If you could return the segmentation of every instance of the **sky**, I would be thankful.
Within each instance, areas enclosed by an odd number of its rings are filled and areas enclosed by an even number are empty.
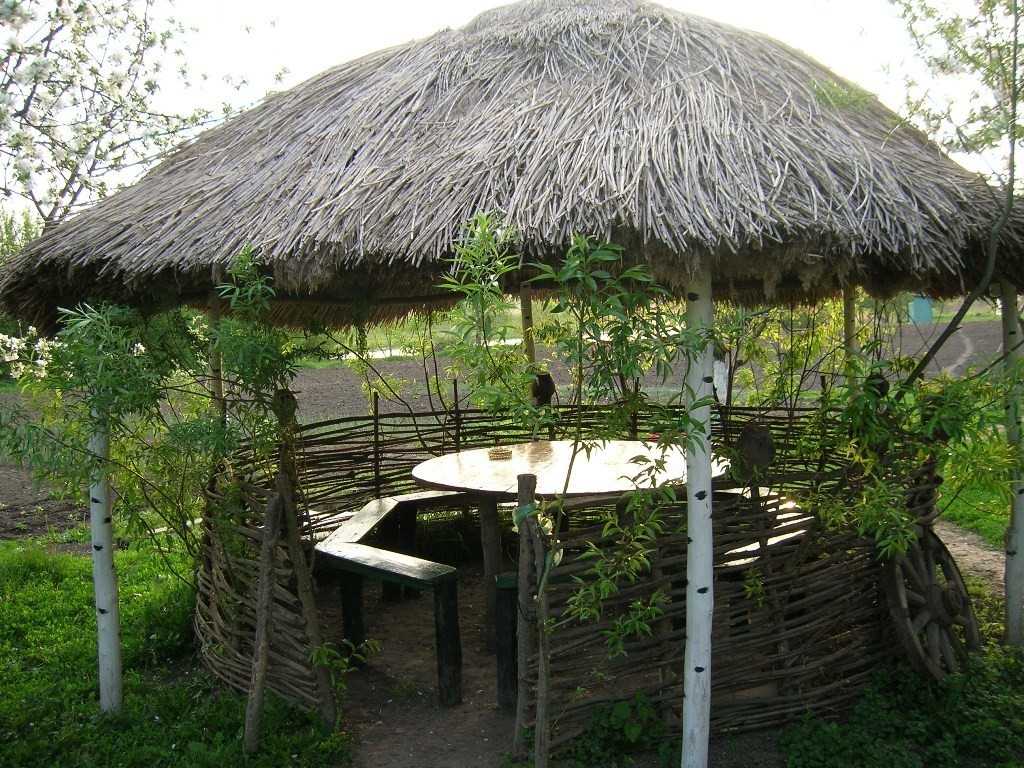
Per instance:
[[[495,0],[196,0],[175,0],[174,13],[185,25],[195,28],[186,47],[193,72],[208,74],[206,82],[184,92],[176,83],[167,84],[162,97],[169,106],[186,110],[198,105],[209,106],[250,104],[270,90],[288,88],[332,66],[379,49],[425,37],[443,28],[463,26],[479,13],[500,3]],[[925,78],[925,73],[916,59],[903,23],[890,0],[662,0],[661,4],[767,34],[811,55],[840,75],[874,93],[891,108],[901,112],[905,102],[905,77]],[[249,85],[238,90],[224,82],[225,75],[247,78]],[[286,68],[284,79],[275,81],[275,74]],[[988,172],[983,162],[974,169]]]
[[[281,86],[288,87],[334,65],[376,50],[427,36],[443,28],[463,26],[481,12],[500,4],[494,0],[336,0],[175,0],[174,11],[181,21],[196,28],[187,48],[194,69],[211,75],[208,93],[232,95],[219,79],[224,73],[244,73],[253,86],[245,95],[257,95],[274,86],[274,74],[285,66],[289,71]],[[887,0],[663,0],[663,5],[769,34],[814,56],[840,74],[873,91],[894,107],[903,103],[901,72],[912,60],[909,42],[899,17]]]

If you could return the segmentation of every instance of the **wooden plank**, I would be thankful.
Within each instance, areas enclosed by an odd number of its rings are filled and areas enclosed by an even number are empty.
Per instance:
[[[409,585],[432,586],[437,583],[456,578],[457,571],[453,567],[398,553],[388,551],[356,543],[334,543],[329,546],[326,540],[316,547],[324,566],[384,581],[390,581]]]
[[[454,491],[427,490],[372,500],[342,524],[321,543],[325,545],[332,545],[336,543],[355,543],[361,541],[386,517],[401,506],[414,505],[418,508],[425,508],[452,503],[465,494]]]

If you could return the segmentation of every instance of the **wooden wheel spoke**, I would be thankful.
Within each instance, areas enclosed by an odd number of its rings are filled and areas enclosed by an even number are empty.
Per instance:
[[[933,622],[928,624],[926,632],[927,642],[927,649],[931,662],[938,667],[941,663],[941,632],[939,626]]]
[[[979,647],[978,630],[970,599],[955,560],[942,542],[928,526],[922,526],[918,540],[909,547],[905,556],[894,559],[886,566],[884,582],[891,615],[901,643],[912,662],[919,671],[936,679],[961,672],[969,653]]]
[[[922,588],[926,586],[930,583],[927,566],[924,554],[919,546],[915,545],[912,548],[912,560],[919,584]]]
[[[958,656],[952,644],[950,633],[945,631],[939,631],[939,640],[942,657],[946,664],[947,670],[954,674],[959,673],[959,667]]]
[[[968,652],[958,633],[951,627],[949,632],[947,634],[947,640],[950,644],[954,653],[958,659],[962,659],[966,658]]]
[[[937,583],[936,565],[933,550],[931,546],[922,547],[924,551],[925,573],[925,577],[929,583]]]
[[[926,607],[914,617],[911,623],[911,628],[915,634],[920,632],[928,625],[932,618],[931,612]]]
[[[912,604],[914,605],[921,606],[926,604],[926,600],[924,596],[919,593],[908,588],[903,589],[907,599],[908,606]]]
[[[910,582],[919,589],[923,589],[926,585],[921,575],[922,571],[920,571],[909,557],[904,556],[900,560],[899,564],[902,570]]]

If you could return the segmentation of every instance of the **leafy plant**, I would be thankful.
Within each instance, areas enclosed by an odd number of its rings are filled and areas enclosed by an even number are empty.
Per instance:
[[[634,764],[630,756],[637,753],[655,751],[660,755],[663,764],[667,764],[672,750],[665,738],[667,730],[658,710],[646,696],[637,693],[633,698],[606,705],[597,710],[588,729],[571,743],[558,757],[567,765],[582,768],[593,766],[626,766]]]

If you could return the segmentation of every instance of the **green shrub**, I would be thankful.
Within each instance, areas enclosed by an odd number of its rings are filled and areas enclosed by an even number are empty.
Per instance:
[[[989,638],[985,651],[974,657],[964,673],[937,684],[924,682],[919,675],[902,666],[882,669],[845,723],[829,723],[812,718],[786,730],[780,741],[790,768],[988,768],[1024,765],[1024,650],[1004,647],[996,642],[1001,633],[1001,603],[984,594],[975,584],[971,588],[983,636]]]

